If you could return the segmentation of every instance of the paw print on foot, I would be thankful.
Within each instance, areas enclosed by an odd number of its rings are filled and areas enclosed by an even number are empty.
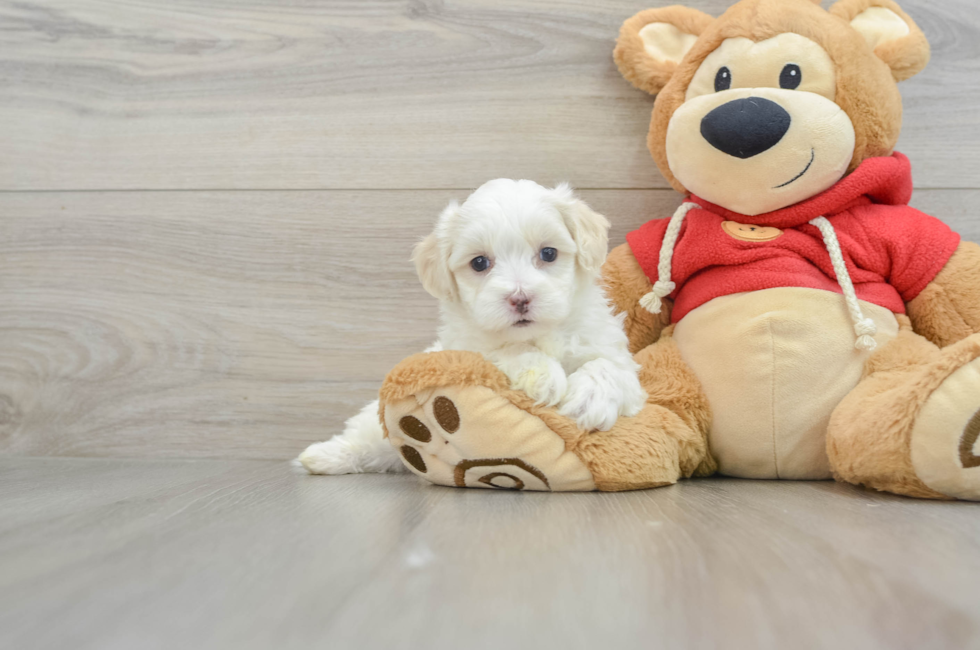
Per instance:
[[[411,397],[385,405],[385,425],[390,439],[408,469],[427,480],[440,485],[508,490],[595,490],[591,473],[577,456],[566,450],[564,440],[551,430],[538,418],[519,408],[493,390],[483,387],[450,388],[418,393]]]
[[[386,422],[391,442],[398,449],[403,461],[409,469],[431,481],[441,484],[449,484],[453,479],[455,466],[461,459],[448,438],[458,431],[460,423],[459,415],[454,403],[446,396],[440,395],[420,404],[415,400],[404,400],[402,409],[389,406],[386,410]],[[395,412],[404,410],[404,406],[408,406],[410,412],[399,416]]]

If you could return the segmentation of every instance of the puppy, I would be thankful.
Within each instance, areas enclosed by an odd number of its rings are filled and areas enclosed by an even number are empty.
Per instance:
[[[566,184],[550,190],[530,181],[500,179],[482,185],[461,205],[453,202],[441,213],[434,231],[416,246],[412,257],[424,288],[440,301],[441,324],[437,343],[426,351],[467,350],[481,353],[508,376],[513,388],[522,390],[539,404],[559,407],[559,412],[575,420],[584,431],[609,430],[620,416],[635,416],[648,398],[637,379],[638,366],[630,355],[621,317],[614,316],[600,285],[600,273],[607,251],[609,222],[576,197]],[[312,445],[296,460],[311,473],[330,474],[403,470],[400,459],[383,434],[376,400],[347,422],[343,433],[325,442]]]

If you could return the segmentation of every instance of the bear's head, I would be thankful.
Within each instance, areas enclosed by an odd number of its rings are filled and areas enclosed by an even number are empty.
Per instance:
[[[635,87],[657,95],[648,136],[648,147],[663,174],[679,192],[689,192],[732,211],[752,216],[788,207],[828,189],[867,158],[890,155],[901,129],[902,105],[897,83],[921,71],[929,60],[929,45],[923,33],[893,0],[840,0],[827,12],[814,0],[741,0],[717,20],[695,9],[677,6],[642,11],[623,23],[614,56],[621,72]]]

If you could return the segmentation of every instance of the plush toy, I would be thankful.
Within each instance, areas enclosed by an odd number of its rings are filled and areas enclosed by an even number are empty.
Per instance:
[[[912,188],[909,160],[892,150],[900,132],[902,109],[897,83],[922,70],[930,56],[927,40],[912,20],[892,0],[841,0],[827,12],[812,0],[741,0],[718,19],[681,5],[644,11],[624,22],[614,56],[622,74],[635,86],[656,96],[647,145],[663,174],[687,199],[671,218],[649,221],[610,254],[603,271],[610,298],[621,313],[650,400],[638,417],[621,419],[611,431],[586,433],[551,409],[536,406],[480,355],[456,351],[416,355],[404,361],[388,375],[381,392],[381,416],[390,439],[412,471],[434,483],[459,486],[546,490],[627,490],[672,484],[680,478],[719,473],[737,477],[840,480],[914,497],[980,500],[980,246],[964,242],[942,222],[908,206]]]

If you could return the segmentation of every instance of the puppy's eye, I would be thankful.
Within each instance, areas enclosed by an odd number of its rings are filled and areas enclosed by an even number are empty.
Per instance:
[[[788,89],[792,90],[798,88],[802,81],[802,72],[798,65],[794,64],[787,64],[783,69],[780,76],[780,87],[784,89]]]
[[[542,261],[549,263],[555,261],[558,255],[558,251],[554,248],[546,247],[541,249],[539,256]]]
[[[479,256],[470,261],[470,265],[473,270],[477,272],[481,272],[485,271],[490,268],[491,264],[490,260],[484,256]]]
[[[719,92],[730,89],[732,82],[732,74],[728,67],[721,67],[716,75],[714,84],[716,92]]]

